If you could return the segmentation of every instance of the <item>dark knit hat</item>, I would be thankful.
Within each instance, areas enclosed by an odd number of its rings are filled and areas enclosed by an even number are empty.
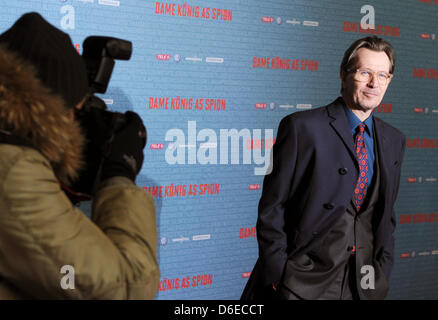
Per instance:
[[[72,108],[82,100],[88,91],[88,81],[85,63],[74,47],[69,35],[60,30],[49,23],[38,13],[33,12],[25,14],[16,21],[14,25],[0,36],[0,43],[26,60],[33,64],[36,69],[38,78],[49,88],[52,89],[55,94],[59,94],[64,100],[68,108]]]

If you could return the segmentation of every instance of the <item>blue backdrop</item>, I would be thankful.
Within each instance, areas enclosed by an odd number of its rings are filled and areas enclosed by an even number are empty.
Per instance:
[[[0,31],[7,29],[23,12],[38,11],[53,24],[69,33],[79,52],[87,35],[106,35],[133,41],[134,51],[130,61],[118,61],[107,93],[102,96],[111,110],[133,110],[140,114],[148,130],[148,142],[145,152],[145,163],[136,183],[153,193],[157,208],[157,225],[159,232],[159,262],[162,275],[157,299],[238,299],[258,256],[255,227],[263,176],[269,169],[269,155],[280,119],[290,113],[328,104],[338,96],[340,88],[339,67],[344,51],[353,41],[370,33],[378,35],[391,42],[397,53],[395,76],[376,115],[403,131],[408,139],[396,212],[397,220],[395,260],[389,299],[438,299],[438,207],[436,203],[438,167],[438,89],[438,0],[382,1],[332,0],[224,0],[220,1],[82,0],[22,1],[4,0],[0,6]],[[371,31],[363,28],[366,24],[375,26]]]

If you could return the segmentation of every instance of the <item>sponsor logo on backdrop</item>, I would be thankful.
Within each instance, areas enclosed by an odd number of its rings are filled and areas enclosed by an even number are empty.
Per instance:
[[[220,64],[224,63],[225,59],[222,57],[206,57],[204,58],[195,56],[191,57],[187,57],[183,58],[180,54],[175,54],[173,60],[176,63],[178,63],[182,61],[182,60],[187,61],[193,63],[200,63],[204,62],[210,64]],[[170,61],[171,59],[171,55],[169,54],[165,54],[159,53],[161,54],[156,54],[156,60],[163,61]]]
[[[170,239],[171,243],[181,243],[191,241],[201,241],[210,240],[211,238],[211,234],[198,234],[194,235],[190,236],[192,237],[186,236],[182,236],[175,238]],[[166,246],[169,242],[169,239],[166,237],[161,237],[160,239],[160,243],[162,246]]]
[[[408,177],[407,180],[408,183],[416,183],[417,182],[417,178],[415,177]]]
[[[433,212],[435,213],[426,213],[406,214],[402,214],[400,215],[399,224],[408,224],[429,223],[438,223],[438,212]]]
[[[171,57],[171,55],[167,54],[157,54],[156,57],[157,60],[164,61],[169,61]]]
[[[179,278],[174,278],[170,279],[164,278],[159,282],[159,291],[163,292],[166,291],[184,289],[200,287],[205,286],[209,286],[213,284],[213,274],[204,274],[200,275],[186,276]]]
[[[241,277],[244,278],[249,278],[251,274],[251,272],[245,272],[243,273],[242,273]]]
[[[186,57],[185,59],[186,61],[197,62],[203,62],[203,58],[198,57],[194,56],[195,57]]]
[[[318,61],[314,60],[290,58],[282,58],[278,57],[252,57],[252,68],[267,69],[288,70],[299,71],[297,70],[306,71],[318,71]]]
[[[313,105],[309,104],[298,104],[294,105],[288,104],[282,104],[278,106],[280,107],[278,108],[287,110],[291,109],[295,109],[300,110],[311,109]],[[275,108],[275,103],[270,103],[268,109],[268,105],[265,103],[257,103],[254,105],[255,109],[265,109],[274,110]]]
[[[423,177],[419,176],[421,177],[408,177],[407,180],[408,183],[420,183],[420,184],[424,182],[433,183],[437,182],[438,179],[434,177],[430,177],[423,179]]]
[[[200,196],[215,195],[219,194],[220,184],[216,183],[192,184],[186,185],[188,184],[178,185],[173,183],[169,185],[162,185],[144,186],[143,189],[154,197],[159,198],[185,197],[196,196]]]
[[[294,26],[295,26],[299,25],[305,27],[316,27],[320,26],[318,21],[307,20],[299,21],[294,18],[292,19],[287,19],[285,20],[286,24],[290,24]],[[274,18],[274,17],[263,16],[261,19],[262,24],[263,23],[270,24],[274,22],[274,21],[278,24],[276,25],[281,25],[283,22],[283,18],[281,17]]]
[[[294,18],[295,19],[290,20],[286,20],[286,23],[294,25],[300,25],[301,23],[301,21],[299,21]]]
[[[248,190],[260,190],[261,186],[260,184],[251,184],[248,186]]]
[[[306,20],[302,22],[303,27],[304,26],[311,27],[315,27],[319,26],[319,22],[317,21],[312,21]]]
[[[265,109],[267,108],[267,104],[265,103],[256,103],[255,106],[256,109]]]
[[[434,108],[424,107],[426,108],[420,107],[414,107],[413,110],[414,113],[423,113],[427,115],[432,114],[438,114],[438,108]]]
[[[427,39],[425,40],[431,39],[429,40],[434,40],[436,39],[436,35],[434,34],[425,33],[421,33],[420,36],[421,39]]]
[[[101,5],[114,6],[119,7],[120,5],[120,1],[112,0],[98,0],[98,4]]]
[[[193,235],[192,237],[192,241],[199,241],[210,240],[211,238],[211,234],[201,234],[197,235]]]
[[[408,177],[408,183],[423,183],[423,177]]]
[[[309,104],[300,103],[295,105],[289,104],[283,104],[279,105],[280,110],[281,109],[288,110],[293,109],[302,110],[311,109],[313,105]],[[271,111],[275,109],[276,104],[272,102],[273,103],[266,104],[268,103],[256,103],[254,106],[255,109],[262,110],[267,109]]]
[[[164,144],[160,143],[154,143],[150,145],[150,149],[153,150],[162,150],[164,148]]]
[[[433,256],[438,255],[438,250],[427,250],[425,251],[416,252],[416,251],[402,253],[400,254],[400,258],[414,258],[417,256],[421,257],[428,256]]]
[[[170,240],[174,243],[181,243],[186,241],[190,241],[190,238],[186,237],[181,237],[177,238],[174,238]]]
[[[438,148],[438,139],[422,138],[408,138],[406,143],[406,147],[409,148],[426,148],[424,149]]]
[[[166,237],[161,237],[160,239],[160,243],[163,247],[164,246],[168,244],[168,238]]]
[[[434,69],[430,68],[429,69],[423,68],[413,68],[413,78],[435,79],[438,79],[438,69]]]
[[[206,57],[205,61],[208,63],[215,63],[219,64],[224,62],[224,59],[220,57]]]
[[[270,164],[271,150],[266,148],[263,155],[261,149],[248,150],[245,145],[248,140],[262,140],[262,130],[265,131],[264,141],[269,141],[273,140],[273,129],[252,129],[252,134],[250,129],[246,128],[240,130],[234,129],[219,129],[219,139],[215,130],[208,128],[203,129],[197,132],[197,121],[188,121],[187,130],[187,135],[183,130],[176,128],[171,129],[166,132],[165,139],[169,143],[165,153],[165,159],[168,164],[173,165],[219,165],[240,164],[240,156],[242,153],[242,164],[250,165],[253,164],[260,166],[254,168],[254,175],[261,175],[269,174],[272,170]],[[231,152],[231,157],[228,156]]]
[[[176,97],[149,97],[148,102],[148,108],[158,110],[158,109],[165,110],[181,110],[208,111],[212,110],[219,111],[226,111],[226,99],[210,98],[196,98],[182,97],[178,96]]]
[[[302,110],[311,109],[312,107],[312,105],[310,104],[301,104],[291,105],[288,104],[284,105],[279,105],[279,108],[286,109],[292,109],[294,108],[298,110]]]
[[[186,4],[188,3],[178,4],[163,2],[155,2],[155,14],[160,15],[174,16],[181,17],[187,17],[208,20],[224,21],[231,22],[233,18],[233,10],[227,9],[206,7],[194,6]]]

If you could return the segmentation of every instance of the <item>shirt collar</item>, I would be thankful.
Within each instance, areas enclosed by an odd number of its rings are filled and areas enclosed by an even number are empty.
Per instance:
[[[360,119],[347,107],[344,102],[343,106],[350,126],[350,128],[353,135],[354,136],[355,135],[357,126],[361,123]],[[371,114],[364,122],[366,125],[366,131],[369,136],[372,137],[373,131],[373,115]]]

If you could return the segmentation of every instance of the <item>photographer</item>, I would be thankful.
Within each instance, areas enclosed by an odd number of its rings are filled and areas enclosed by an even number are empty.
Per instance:
[[[125,113],[126,123],[113,137],[111,149],[102,166],[100,183],[93,195],[92,221],[73,205],[61,187],[71,186],[86,164],[86,159],[82,159],[87,141],[75,116],[75,110],[81,109],[88,91],[87,73],[84,61],[74,48],[68,35],[51,25],[35,12],[23,15],[9,30],[0,35],[0,299],[153,299],[158,288],[159,272],[156,254],[157,238],[154,203],[151,196],[135,185],[135,178],[142,166],[145,141],[144,125],[138,115],[132,112]],[[62,287],[62,266],[71,266],[74,270],[68,289]]]

